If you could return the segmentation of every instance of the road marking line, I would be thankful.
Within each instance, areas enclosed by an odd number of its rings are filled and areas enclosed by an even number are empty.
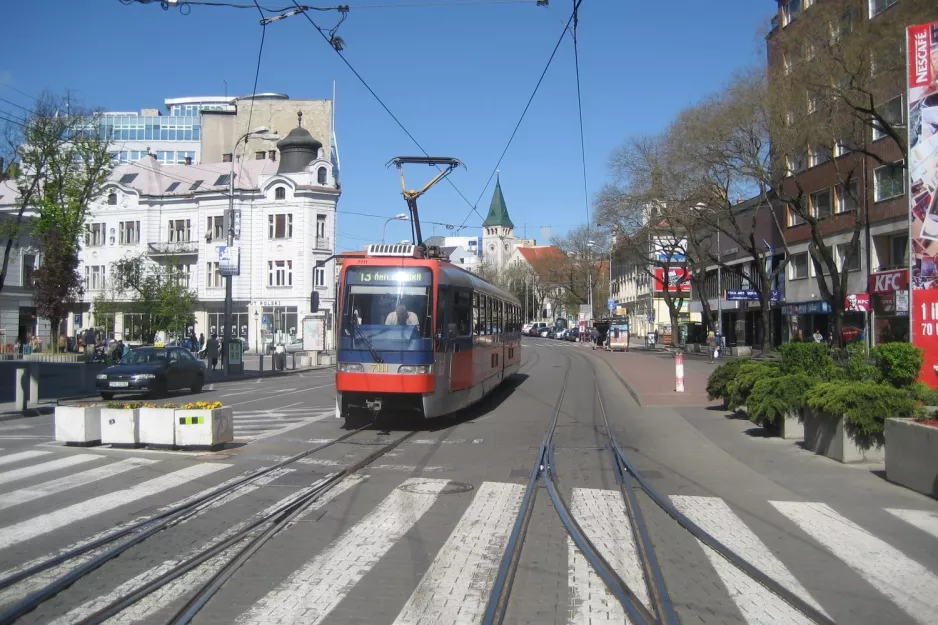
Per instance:
[[[334,382],[329,384],[300,389],[286,393],[281,393],[276,396],[281,396],[310,391],[334,386]],[[262,397],[231,404],[228,405],[235,406],[243,405],[259,401],[271,400],[271,397]],[[257,382],[261,382],[259,378]]]
[[[886,511],[921,530],[927,532],[938,539],[938,513],[920,510],[887,508]]]
[[[698,525],[762,572],[811,605],[823,612],[821,606],[795,578],[787,568],[721,498],[672,495],[671,499],[676,508]],[[740,571],[721,556],[698,540],[704,552],[729,594],[748,623],[770,625],[777,623],[813,623],[809,619]]]
[[[935,623],[935,615],[938,611],[938,594],[934,593],[938,585],[938,576],[890,545],[839,514],[826,504],[809,502],[771,501],[771,504],[813,538],[916,620],[923,624]]]
[[[275,430],[254,438],[255,441],[260,440],[290,431],[309,424],[321,421],[334,414],[331,410],[330,412],[281,428]]]
[[[76,522],[81,521],[141,499],[151,496],[206,476],[231,465],[216,463],[200,463],[136,485],[130,488],[109,493],[26,520],[0,529],[0,550],[51,532]]]
[[[524,490],[521,484],[483,482],[472,501],[396,619],[393,625],[415,625],[426,623],[431,614],[433,622],[460,625],[476,624],[482,620],[489,594],[496,578],[502,555],[509,540],[515,517],[522,501]]]
[[[350,591],[377,563],[420,519],[431,507],[449,481],[444,479],[411,479],[407,480],[360,521],[344,533],[324,550],[259,601],[240,617],[236,622],[261,625],[277,619],[281,622],[301,622],[305,625],[316,625],[322,622]],[[401,489],[406,486],[419,488],[419,492]]]
[[[157,460],[138,458],[132,458],[61,478],[0,495],[0,511],[17,505],[62,492],[111,477],[135,468],[158,462]]]
[[[314,486],[287,496],[251,518],[232,526],[202,545],[182,555],[177,559],[167,560],[121,584],[109,593],[90,600],[72,610],[48,625],[64,625],[80,621],[119,598],[134,591],[153,580],[175,568],[178,564],[240,532],[256,519],[261,518],[275,509],[300,497]],[[243,544],[243,540],[193,570],[157,590],[108,620],[109,625],[117,625],[133,623],[147,618],[191,591],[199,582],[211,577],[227,563]],[[347,478],[308,507],[295,521],[322,507],[352,487],[362,482],[367,476],[356,474]],[[265,525],[254,531],[263,531]]]
[[[380,465],[371,465],[371,469],[379,469],[410,472],[418,471],[425,472],[441,472],[454,470],[451,467],[427,465],[429,466],[389,464],[382,464]],[[300,464],[304,464],[333,467],[338,466],[345,466],[345,462],[336,460],[313,458],[304,458],[297,461]]]
[[[590,541],[595,545],[599,552],[635,593],[645,606],[651,609],[646,582],[622,496],[618,491],[581,488],[574,488],[571,503],[571,513]],[[570,607],[568,624],[622,623],[631,623],[621,605],[570,538],[567,536],[568,552],[568,580]]]
[[[104,459],[104,456],[93,454],[76,454],[51,461],[14,470],[0,473],[0,485],[46,473],[74,466],[99,459]]]
[[[32,451],[25,451],[5,456],[0,457],[0,465],[6,465],[50,454],[52,452],[30,450]]]
[[[0,432],[3,432],[17,430],[27,430],[32,429],[36,426],[32,425],[19,424],[21,425],[10,425],[0,426]]]
[[[407,443],[412,444],[467,444],[465,443],[474,444],[480,444],[484,439],[474,439],[470,440],[466,439],[446,439],[442,440],[434,439],[416,439],[407,441]]]

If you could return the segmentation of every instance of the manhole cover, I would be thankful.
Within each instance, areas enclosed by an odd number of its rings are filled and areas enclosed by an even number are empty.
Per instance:
[[[509,477],[512,478],[530,478],[531,474],[531,469],[515,469],[510,472]]]
[[[416,494],[441,494],[439,495],[461,493],[470,491],[474,488],[471,484],[456,482],[449,482],[442,490],[438,490],[435,486],[431,488],[427,486],[427,482],[417,482],[400,486],[399,487],[400,490]]]

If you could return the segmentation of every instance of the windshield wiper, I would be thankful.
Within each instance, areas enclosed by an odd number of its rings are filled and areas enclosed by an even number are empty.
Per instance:
[[[356,324],[354,328],[363,343],[377,363],[383,363],[384,361],[380,354],[375,349],[368,336],[361,330],[360,326]]]

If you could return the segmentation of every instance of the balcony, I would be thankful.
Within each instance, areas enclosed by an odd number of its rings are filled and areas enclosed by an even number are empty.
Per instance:
[[[176,242],[152,242],[148,243],[148,254],[151,256],[173,256],[198,255],[198,241],[178,241]]]
[[[313,250],[332,250],[330,238],[321,237],[316,237],[314,240]]]

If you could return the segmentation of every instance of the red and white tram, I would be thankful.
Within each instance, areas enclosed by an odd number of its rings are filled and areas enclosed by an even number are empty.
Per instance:
[[[347,419],[358,411],[408,413],[431,417],[452,413],[477,402],[520,368],[521,309],[517,298],[484,280],[440,258],[433,247],[425,254],[419,245],[370,245],[366,257],[347,260],[340,273],[336,416]]]

